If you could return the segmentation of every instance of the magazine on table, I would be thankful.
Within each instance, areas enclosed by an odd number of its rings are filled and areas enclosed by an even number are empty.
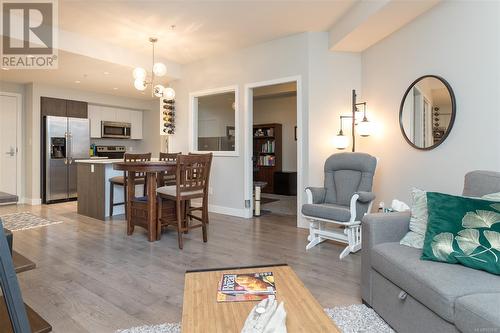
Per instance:
[[[275,295],[276,291],[274,280],[274,276],[272,272],[263,272],[259,273],[239,274],[223,274],[219,283],[217,295],[217,301],[220,302],[247,301],[257,301],[265,299],[270,295]]]

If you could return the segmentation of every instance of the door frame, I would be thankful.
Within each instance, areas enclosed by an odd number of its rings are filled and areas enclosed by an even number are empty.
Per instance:
[[[22,186],[22,160],[23,152],[22,139],[23,135],[22,130],[22,107],[23,107],[21,94],[8,92],[0,91],[0,96],[4,96],[15,97],[17,102],[17,106],[16,115],[17,119],[16,138],[16,184],[16,194],[18,197],[18,203],[24,203],[24,192]]]
[[[271,80],[256,82],[245,84],[244,89],[244,185],[245,199],[250,201],[249,207],[246,207],[246,217],[253,217],[253,187],[252,183],[253,177],[253,166],[252,162],[253,146],[253,89],[260,87],[279,84],[294,82],[296,83],[297,107],[296,105],[297,119],[297,227],[301,227],[301,218],[300,211],[303,198],[302,190],[306,181],[304,178],[306,176],[304,155],[306,142],[305,138],[307,133],[304,120],[302,78],[300,75],[295,76],[285,77]]]

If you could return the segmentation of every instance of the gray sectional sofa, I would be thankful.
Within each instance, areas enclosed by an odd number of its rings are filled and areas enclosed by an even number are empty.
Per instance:
[[[422,250],[400,245],[399,241],[409,230],[410,212],[398,213],[374,214],[365,215],[363,220],[362,269],[362,300],[369,305],[390,325],[399,333],[412,332],[417,333],[430,332],[495,332],[500,333],[500,276],[458,265],[419,260]],[[500,192],[500,172],[474,171],[466,174],[463,195],[477,197],[490,193]]]

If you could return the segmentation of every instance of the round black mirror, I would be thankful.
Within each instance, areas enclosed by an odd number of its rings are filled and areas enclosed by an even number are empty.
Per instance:
[[[401,131],[405,139],[412,147],[422,150],[430,150],[440,145],[448,136],[453,126],[456,112],[456,103],[454,94],[452,88],[446,80],[438,76],[432,75],[427,75],[419,78],[412,83],[406,91],[401,102],[399,117]]]

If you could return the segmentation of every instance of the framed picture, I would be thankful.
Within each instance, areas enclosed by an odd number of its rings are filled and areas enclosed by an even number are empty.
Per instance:
[[[295,126],[294,129],[294,140],[297,141],[297,126]]]

